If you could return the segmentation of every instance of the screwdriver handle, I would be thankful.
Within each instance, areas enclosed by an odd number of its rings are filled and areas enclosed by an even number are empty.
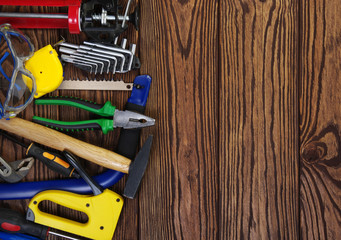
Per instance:
[[[49,151],[47,151],[37,146],[36,144],[32,143],[28,148],[26,154],[39,160],[42,162],[50,169],[57,172],[62,175],[68,177],[74,177],[79,178],[80,176],[74,171],[75,169],[68,162],[64,161],[62,157],[56,154]]]
[[[49,228],[45,226],[26,220],[24,216],[23,216],[19,213],[13,210],[4,208],[0,208],[0,230],[5,232],[12,233],[22,233],[30,235],[37,237],[41,239],[46,239],[48,232]]]

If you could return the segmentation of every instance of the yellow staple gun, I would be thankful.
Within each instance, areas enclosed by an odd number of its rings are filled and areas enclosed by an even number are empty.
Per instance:
[[[64,191],[54,190],[50,190],[42,192],[33,197],[29,204],[29,208],[26,216],[27,220],[71,233],[88,238],[102,240],[107,240],[112,239],[115,230],[123,205],[123,198],[119,195],[108,189],[103,190],[83,169],[75,158],[68,152],[64,150],[64,155],[70,163],[90,186],[94,194],[94,196],[76,194]],[[51,214],[40,210],[39,205],[44,201],[50,201],[68,208],[76,210],[85,213],[89,220],[85,223],[79,222]]]

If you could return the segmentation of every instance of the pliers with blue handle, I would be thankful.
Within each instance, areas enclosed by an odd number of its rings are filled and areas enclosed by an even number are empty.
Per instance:
[[[92,130],[102,130],[103,133],[106,134],[111,131],[115,128],[120,127],[126,129],[133,129],[146,127],[155,125],[155,119],[151,118],[140,113],[135,112],[127,110],[124,111],[118,110],[108,101],[103,105],[100,105],[92,102],[81,99],[69,97],[50,97],[52,98],[40,99],[35,100],[35,105],[59,105],[75,107],[81,109],[85,110],[103,117],[109,117],[113,119],[107,119],[105,118],[71,122],[67,122],[55,120],[34,116],[33,118],[33,122],[53,128],[57,130],[67,131]]]

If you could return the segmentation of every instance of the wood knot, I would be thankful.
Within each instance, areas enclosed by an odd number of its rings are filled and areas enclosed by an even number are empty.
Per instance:
[[[188,0],[178,0],[178,2],[182,5],[184,5],[188,3],[190,1]]]
[[[311,164],[323,159],[326,154],[327,150],[327,146],[325,143],[321,142],[309,142],[304,148],[301,155],[302,159],[308,163],[310,163]]]
[[[339,129],[337,125],[333,124],[329,124],[326,128],[322,129],[320,133],[311,138],[307,143],[303,145],[301,152],[301,157],[303,161],[309,164],[314,164],[312,163],[318,162],[318,164],[322,164],[329,167],[338,167],[340,163],[340,157],[339,152],[341,149],[341,138],[339,134]]]

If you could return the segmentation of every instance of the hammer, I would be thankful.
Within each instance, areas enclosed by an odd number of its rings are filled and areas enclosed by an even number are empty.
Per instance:
[[[124,192],[124,196],[128,198],[134,198],[147,166],[152,142],[152,137],[150,135],[139,152],[136,156],[134,161],[116,153],[108,150],[82,141],[69,136],[57,131],[23,119],[16,117],[9,120],[3,119],[0,120],[0,129],[4,130],[38,143],[62,151],[68,151],[82,158],[102,166],[125,173],[129,173]]]

